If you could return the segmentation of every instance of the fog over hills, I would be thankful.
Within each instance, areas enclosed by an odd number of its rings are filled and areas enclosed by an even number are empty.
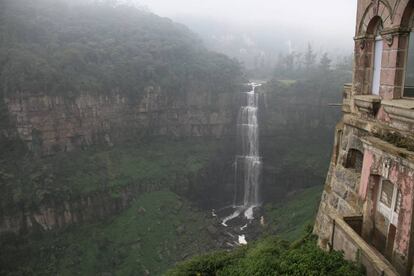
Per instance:
[[[309,43],[318,53],[327,52],[334,60],[351,53],[353,49],[352,38],[354,31],[354,26],[349,22],[354,22],[355,18],[356,2],[343,0],[337,1],[318,0],[314,1],[296,1],[290,4],[283,1],[270,1],[266,0],[254,1],[247,0],[241,1],[197,1],[181,0],[172,2],[163,0],[140,0],[126,2],[138,4],[159,15],[171,18],[175,21],[182,23],[201,36],[209,48],[238,59],[249,69],[260,67],[272,67],[277,63],[278,55],[294,52],[303,52]]]

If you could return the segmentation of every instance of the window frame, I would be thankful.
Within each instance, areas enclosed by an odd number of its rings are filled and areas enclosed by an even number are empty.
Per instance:
[[[398,222],[399,212],[396,212],[396,207],[398,194],[400,194],[400,199],[401,199],[400,203],[403,200],[401,191],[398,189],[397,185],[396,185],[387,179],[383,178],[382,178],[379,186],[377,200],[377,210],[384,216],[388,219],[390,224],[397,226]],[[391,202],[391,206],[389,207],[381,201],[381,196],[382,192],[383,184],[386,180],[387,181],[393,186],[393,190]],[[401,210],[401,206],[399,206],[398,210],[400,211]]]
[[[359,149],[351,148],[350,148],[347,153],[344,166],[346,168],[355,171],[353,172],[361,173],[363,168],[364,156],[364,152],[360,151]],[[360,164],[360,166],[357,166],[357,164]],[[360,159],[358,158],[359,156],[360,158]],[[356,162],[359,161],[361,162]]]
[[[367,95],[380,96],[381,86],[382,59],[384,47],[384,39],[382,36],[383,28],[383,24],[382,20],[379,16],[375,16],[368,25],[367,34],[367,38],[372,39],[372,44],[370,48],[371,52],[371,63],[369,68],[371,70],[369,82],[369,91],[366,91]],[[375,70],[375,66],[377,47],[377,41],[381,41],[382,50],[380,54],[379,65],[378,88],[378,92],[374,93],[374,82]]]
[[[372,69],[371,80],[371,89],[370,94],[376,96],[380,96],[381,86],[381,79],[382,63],[382,59],[384,47],[384,40],[380,33],[382,29],[382,24],[377,25],[377,32],[376,30],[375,36],[373,40],[372,62],[371,71]],[[378,79],[376,83],[377,83],[378,87],[378,91],[374,93],[374,78],[376,75],[376,68],[378,71]],[[381,41],[381,50],[377,52],[377,43]],[[377,54],[379,54],[379,68],[378,66],[376,67]]]
[[[410,39],[412,34],[414,37],[414,26],[413,28],[414,22],[414,16],[413,19],[410,21],[413,22],[409,25],[413,26],[408,30],[410,30],[408,36],[405,54],[404,61],[404,68],[403,66],[404,73],[403,75],[401,87],[402,87],[401,98],[402,99],[410,100],[414,100],[414,96],[412,97],[405,96],[405,90],[406,76],[407,72],[408,58],[410,47]],[[413,51],[414,49],[414,45],[412,45]]]

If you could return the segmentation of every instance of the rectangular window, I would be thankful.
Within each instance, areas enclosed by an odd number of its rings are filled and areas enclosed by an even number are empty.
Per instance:
[[[394,225],[398,225],[398,220],[399,214],[401,210],[402,200],[402,194],[398,187],[388,180],[382,179],[380,186],[378,197],[377,209],[384,217],[388,222]]]
[[[411,32],[409,38],[409,44],[407,50],[408,51],[407,56],[407,62],[405,75],[404,90],[403,96],[406,97],[414,97],[414,32]]]
[[[383,41],[380,36],[375,40],[375,44],[374,49],[375,47],[374,56],[373,76],[372,81],[372,93],[375,95],[379,95],[380,85],[381,65],[382,61]]]
[[[382,183],[382,187],[380,197],[380,202],[387,206],[389,208],[391,208],[393,193],[394,186],[393,185],[390,181],[386,180],[383,180]]]

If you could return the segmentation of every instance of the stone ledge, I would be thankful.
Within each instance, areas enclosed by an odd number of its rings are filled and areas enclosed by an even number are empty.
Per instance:
[[[414,100],[402,99],[397,99],[395,100],[384,100],[382,101],[382,105],[384,108],[385,112],[387,112],[390,118],[401,122],[408,123],[414,123]]]
[[[414,152],[407,150],[408,149],[398,147],[388,142],[376,137],[370,136],[372,137],[366,137],[362,139],[363,143],[369,147],[373,148],[375,150],[379,150],[386,154],[399,158],[399,161],[404,165],[409,167],[414,168]],[[406,162],[403,161],[406,160]]]
[[[374,95],[355,95],[352,97],[356,100],[365,102],[376,103],[374,102],[378,103],[382,101],[381,100],[380,96]]]
[[[344,124],[348,125],[373,134],[382,136],[388,133],[392,133],[397,132],[402,136],[409,137],[414,137],[413,133],[409,131],[404,130],[388,125],[377,120],[364,118],[359,117],[357,114],[344,114],[342,120]]]
[[[375,115],[379,108],[380,107],[381,99],[379,96],[373,95],[355,95],[354,97],[353,95],[354,102],[359,111],[366,114],[370,116],[375,116]]]

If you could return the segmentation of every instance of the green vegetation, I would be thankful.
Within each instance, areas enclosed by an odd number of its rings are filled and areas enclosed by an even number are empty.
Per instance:
[[[0,274],[17,275],[48,275],[52,274],[67,275],[95,275],[105,273],[116,275],[144,275],[149,272],[153,275],[159,275],[163,273],[175,263],[187,257],[202,254],[218,247],[205,228],[213,223],[205,214],[196,210],[184,199],[169,191],[148,192],[136,199],[130,207],[114,218],[105,222],[79,226],[72,226],[66,230],[22,236],[7,235],[0,238]],[[307,236],[303,239],[290,244],[281,238],[293,241],[299,239],[306,227],[313,222],[320,196],[321,187],[312,187],[290,196],[284,201],[274,205],[269,204],[265,206],[264,214],[268,233],[276,233],[278,237],[270,236],[230,252],[218,252],[204,256],[199,256],[179,265],[167,274],[172,275],[362,275],[358,269],[342,259],[342,255],[336,252],[328,254],[316,247],[314,238]]]
[[[411,139],[407,137],[401,136],[400,134],[393,132],[388,132],[382,135],[380,134],[375,135],[379,138],[384,140],[400,148],[404,148],[408,150],[409,151],[414,151],[414,141]]]
[[[298,239],[302,234],[306,227],[313,224],[319,204],[320,199],[323,188],[322,186],[315,186],[304,190],[290,196],[278,203],[270,203],[264,206],[264,209],[267,226],[269,232],[277,234],[281,238],[291,241]]]
[[[51,171],[55,173],[56,182],[61,183],[71,188],[74,193],[83,194],[116,186],[120,186],[137,183],[151,183],[164,186],[164,188],[168,188],[175,183],[185,181],[185,179],[196,175],[199,170],[206,166],[212,155],[216,152],[218,144],[213,141],[208,142],[193,140],[170,141],[163,139],[162,140],[133,145],[125,145],[117,147],[103,149],[101,148],[88,150],[83,152],[62,153],[47,159],[47,163],[51,165]]]
[[[194,179],[201,168],[205,167],[217,151],[218,147],[218,141],[191,140],[169,141],[165,139],[113,147],[93,147],[83,151],[80,150],[68,153],[61,153],[47,158],[37,159],[28,158],[21,160],[13,175],[10,171],[0,175],[0,186],[1,192],[0,199],[5,209],[10,211],[16,205],[29,210],[35,208],[44,202],[75,199],[92,192],[112,190],[115,196],[117,188],[127,185],[143,185],[156,187],[156,189],[170,188],[178,192],[186,192],[190,184],[190,180]]]
[[[275,237],[269,237],[254,243],[250,245],[239,248],[231,252],[218,252],[211,254],[194,258],[186,262],[180,264],[175,268],[169,271],[168,275],[174,276],[195,275],[232,275],[236,276],[249,275],[303,275],[310,276],[314,275],[339,276],[364,275],[363,271],[353,264],[343,259],[343,255],[338,252],[327,253],[316,246],[316,241],[312,236],[307,236],[299,241],[291,244]]]
[[[139,9],[121,5],[112,5],[110,0],[99,3],[72,4],[68,1],[58,0],[7,0],[1,2],[0,29],[0,79],[2,95],[12,95],[17,92],[27,92],[72,97],[82,92],[97,93],[108,93],[115,90],[135,98],[143,94],[146,87],[157,86],[171,94],[183,94],[191,89],[191,81],[207,88],[213,93],[234,91],[234,87],[241,81],[241,70],[239,64],[223,55],[210,52],[205,49],[200,40],[184,26]]]
[[[0,237],[0,275],[101,275],[105,273],[114,273],[110,275],[145,275],[146,271],[154,275],[159,275],[177,261],[191,255],[203,253],[214,246],[213,242],[205,228],[210,223],[201,212],[195,210],[187,201],[168,191],[160,191],[145,194],[136,199],[130,207],[115,218],[106,222],[89,225],[75,226],[64,231],[52,232],[22,237],[8,235]]]
[[[210,95],[206,108],[216,108],[215,97],[220,93],[231,93],[237,91],[242,78],[240,64],[222,55],[210,52],[203,46],[200,40],[184,26],[139,9],[122,5],[113,5],[115,1],[15,0],[0,1],[0,117],[0,192],[0,216],[34,209],[43,202],[50,200],[56,201],[80,196],[90,192],[99,191],[107,188],[149,181],[163,187],[173,183],[178,186],[200,168],[206,159],[204,154],[212,148],[201,149],[188,146],[188,152],[185,145],[170,144],[146,150],[126,146],[114,149],[96,148],[57,155],[43,160],[33,151],[28,150],[20,140],[4,100],[10,96],[57,95],[64,97],[68,104],[82,93],[107,95],[115,92],[127,97],[131,105],[136,104],[142,96],[152,89],[160,90],[163,101],[186,103],[188,94],[202,91]],[[42,143],[37,130],[27,129],[32,132],[33,144]],[[176,152],[170,149],[178,146]]]

